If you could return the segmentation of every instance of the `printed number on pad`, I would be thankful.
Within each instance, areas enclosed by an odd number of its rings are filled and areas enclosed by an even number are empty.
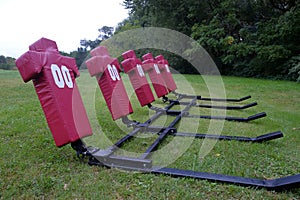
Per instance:
[[[116,68],[115,65],[108,65],[108,67],[107,65],[110,76],[111,77],[113,81],[120,80],[120,77]]]
[[[52,64],[51,67],[52,76],[53,76],[55,83],[59,88],[64,88],[66,84],[68,88],[73,88],[73,83],[69,70],[66,66],[62,66],[60,69],[57,64]]]

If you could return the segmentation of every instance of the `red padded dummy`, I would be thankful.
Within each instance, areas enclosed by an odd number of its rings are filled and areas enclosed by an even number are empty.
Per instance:
[[[122,55],[124,59],[125,60],[121,63],[124,69],[124,72],[128,74],[131,83],[134,89],[141,106],[143,106],[147,105],[151,103],[155,100],[151,89],[147,79],[142,68],[142,62],[137,58],[135,53],[132,49],[128,51],[123,53]]]
[[[59,147],[69,143],[74,142],[84,137],[92,135],[92,130],[82,101],[75,79],[79,74],[75,59],[63,56],[59,54],[57,46],[55,42],[46,38],[42,38],[29,47],[29,51],[16,60],[16,65],[24,81],[27,82],[33,79],[34,86],[44,112],[49,127],[51,131],[56,144]]]
[[[172,74],[170,70],[168,61],[164,59],[163,55],[159,55],[155,57],[155,59],[157,62],[161,71],[162,78],[163,78],[169,92],[175,91],[177,88],[176,84],[172,76]]]
[[[163,67],[160,65],[158,65],[157,61],[154,59],[151,53],[148,53],[143,56],[143,68],[148,74],[152,83],[154,89],[158,98],[162,97],[168,94],[169,91],[168,91],[166,86],[164,80],[161,75],[161,71],[160,67]]]
[[[99,86],[104,97],[107,105],[111,113],[113,120],[116,120],[127,115],[132,113],[133,111],[132,107],[125,89],[123,82],[119,73],[121,69],[117,59],[111,58],[105,46],[100,46],[91,51],[92,56],[89,60],[85,61],[91,76],[96,76]]]

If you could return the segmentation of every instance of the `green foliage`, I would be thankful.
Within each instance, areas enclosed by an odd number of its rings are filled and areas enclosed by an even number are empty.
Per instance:
[[[114,29],[113,27],[103,26],[102,28],[98,29],[98,30],[100,34],[97,39],[100,41],[101,41],[105,40],[109,38],[113,35]],[[99,46],[99,43],[98,44]]]
[[[285,65],[289,70],[289,74],[292,78],[292,80],[298,80],[296,81],[300,82],[300,54],[297,56],[295,56],[290,59]]]
[[[136,21],[141,26],[149,26],[164,27],[179,31],[190,36],[202,45],[210,54],[217,64],[222,74],[262,77],[278,77],[286,79],[295,80],[287,67],[291,58],[300,54],[300,17],[299,0],[293,0],[289,1],[283,0],[206,0],[202,1],[188,0],[184,1],[180,0],[167,1],[155,0],[148,1],[140,0],[124,0],[124,5],[130,12],[129,21]],[[119,29],[129,25],[126,22],[124,25],[120,24]],[[180,68],[180,63],[174,68]]]
[[[137,28],[141,28],[141,24],[139,20],[136,20],[129,18],[127,19],[126,19],[119,23],[116,29],[114,34],[117,34],[121,32],[126,31]]]
[[[82,39],[80,42],[81,47],[79,48],[78,49],[78,53],[81,53],[85,51],[96,48],[101,42],[109,38],[113,35],[114,29],[113,27],[104,26],[99,29],[98,28],[99,34],[99,36],[94,40],[92,40]]]
[[[16,69],[15,63],[15,59],[11,57],[6,57],[2,55],[0,55],[0,69],[9,70]]]
[[[261,18],[261,20],[249,21],[251,15],[238,18],[241,10],[230,9],[230,1],[223,1],[223,7],[217,9],[216,14],[207,24],[205,20],[200,24],[195,24],[192,28],[192,37],[195,39],[209,51],[212,56],[215,56],[221,60],[222,65],[219,66],[220,71],[224,74],[264,77],[278,77],[292,79],[284,63],[288,62],[291,57],[299,52],[299,37],[295,36],[299,33],[299,11],[294,7],[284,13],[280,14],[276,16],[277,11],[269,11],[270,19]],[[251,11],[258,15],[265,9],[257,8]]]

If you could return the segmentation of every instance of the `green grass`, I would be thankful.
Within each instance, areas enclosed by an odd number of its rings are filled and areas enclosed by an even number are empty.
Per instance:
[[[4,71],[0,70],[0,93],[1,97],[0,124],[0,199],[150,199],[300,199],[300,188],[282,192],[268,191],[264,189],[247,188],[238,186],[184,178],[173,178],[166,176],[124,172],[116,169],[109,169],[87,165],[79,161],[69,145],[58,149],[54,143],[32,83],[24,84],[17,71]],[[299,173],[300,165],[300,102],[300,85],[292,82],[263,80],[232,77],[223,77],[226,90],[227,97],[239,97],[251,94],[253,98],[242,103],[258,102],[259,106],[241,111],[228,111],[227,115],[237,115],[245,117],[252,114],[263,111],[267,112],[268,117],[248,123],[225,122],[221,134],[234,135],[254,136],[279,130],[285,134],[284,138],[259,144],[219,141],[214,144],[210,141],[200,140],[190,140],[169,137],[163,142],[158,151],[153,154],[153,160],[155,164],[164,164],[171,155],[179,158],[174,162],[170,162],[169,166],[184,169],[188,169],[239,176],[272,179]],[[118,121],[113,122],[95,80],[84,71],[77,81],[95,135],[85,140],[88,144],[104,148],[109,146],[131,130]],[[200,76],[189,75],[183,76],[175,75],[178,86],[178,92],[192,93],[192,88],[196,93],[209,96],[208,90]],[[156,135],[139,134],[132,142],[127,144],[120,150],[119,154],[141,153],[154,141]],[[222,124],[215,124],[209,120],[185,120],[176,127],[183,131],[190,131],[207,132],[211,122],[213,132],[218,130],[213,128]],[[129,117],[143,122],[154,113],[145,108],[140,108],[130,85],[126,83],[135,113]],[[219,88],[216,77],[204,77],[216,92],[210,92],[217,96]],[[169,116],[155,122],[156,125],[163,125],[172,120]],[[210,114],[212,110],[206,109],[195,109],[194,114]],[[179,147],[186,148],[183,144],[188,144],[188,151],[178,152]],[[165,106],[158,101],[154,104],[161,107]],[[123,76],[124,82],[128,83],[127,77]]]

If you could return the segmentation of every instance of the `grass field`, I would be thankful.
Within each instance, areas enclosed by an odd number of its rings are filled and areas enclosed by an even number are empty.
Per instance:
[[[125,172],[115,169],[109,169],[87,165],[78,160],[74,152],[69,145],[58,149],[54,143],[32,83],[24,84],[17,71],[0,71],[0,92],[1,98],[0,105],[0,199],[300,199],[300,188],[282,192],[268,191],[264,189],[247,188],[234,185],[224,184],[186,178],[173,178],[166,176]],[[248,123],[225,122],[221,134],[230,135],[255,136],[280,130],[284,133],[284,138],[262,143],[244,143],[233,141],[219,141],[215,143],[206,143],[202,140],[191,140],[187,141],[168,138],[162,145],[160,154],[153,154],[153,160],[158,164],[169,157],[171,146],[175,152],[182,141],[189,143],[188,149],[175,161],[170,162],[170,167],[231,175],[265,179],[271,179],[300,173],[300,84],[291,82],[241,78],[233,77],[223,77],[226,90],[227,97],[239,97],[251,94],[252,98],[242,104],[258,101],[258,106],[242,111],[228,111],[227,115],[236,115],[244,117],[259,112],[265,111],[268,117]],[[119,122],[113,122],[99,90],[94,79],[89,77],[87,72],[83,71],[77,82],[95,134],[93,137],[85,139],[87,144],[94,145],[102,148],[106,148],[130,130]],[[190,75],[182,76],[174,75],[179,88],[178,92],[190,93],[193,89],[198,95],[209,96],[208,89],[200,76]],[[141,153],[156,138],[141,135],[134,139],[134,143],[126,145],[118,153]],[[203,119],[195,122],[186,120],[177,127],[186,131],[208,132],[211,121]],[[146,120],[151,115],[146,108],[140,108],[135,96],[130,95],[135,113],[131,115],[132,119]],[[214,89],[221,89],[216,83],[216,77],[205,77]],[[198,109],[196,113],[210,114],[212,110],[206,109]],[[166,117],[156,123],[167,123],[170,119]],[[205,144],[209,144],[213,148],[205,151]],[[131,86],[127,83],[128,92],[132,94]],[[127,77],[123,75],[124,82],[128,83]],[[163,106],[161,102],[157,102],[156,106]],[[169,150],[161,154],[164,149]]]

